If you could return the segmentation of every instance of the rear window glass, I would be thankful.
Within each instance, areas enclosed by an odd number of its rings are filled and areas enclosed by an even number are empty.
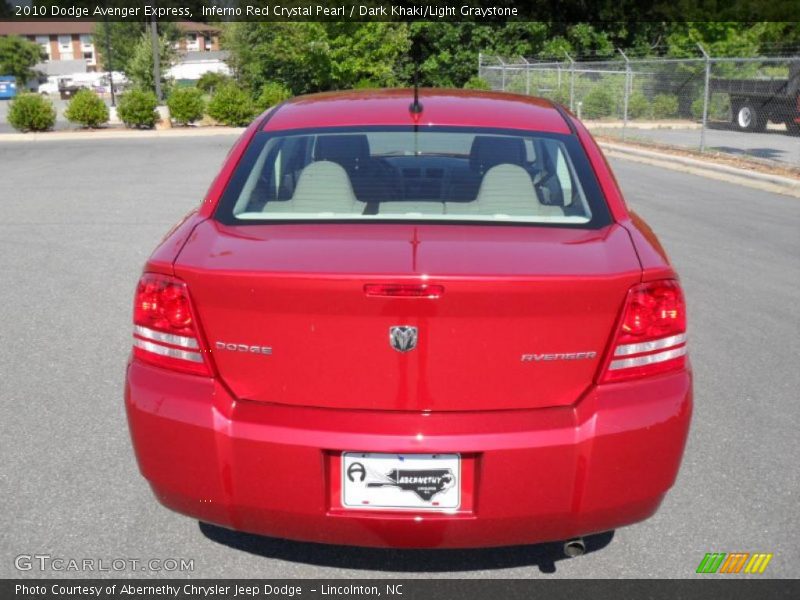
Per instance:
[[[608,213],[582,147],[574,136],[499,130],[423,127],[417,131],[411,128],[298,130],[276,133],[258,133],[251,143],[226,190],[216,216],[227,225],[268,221],[381,220],[512,222],[591,227],[608,224]]]

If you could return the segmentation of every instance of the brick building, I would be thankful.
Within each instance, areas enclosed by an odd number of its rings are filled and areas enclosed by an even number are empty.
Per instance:
[[[57,74],[64,71],[57,63],[62,63],[74,71],[74,64],[83,63],[86,71],[96,71],[102,69],[94,41],[95,22],[87,21],[0,21],[0,36],[17,35],[28,39],[40,45],[46,54],[46,58],[39,69],[46,74]],[[220,51],[219,41],[220,29],[214,26],[196,22],[182,21],[176,23],[183,34],[175,46],[180,53]]]

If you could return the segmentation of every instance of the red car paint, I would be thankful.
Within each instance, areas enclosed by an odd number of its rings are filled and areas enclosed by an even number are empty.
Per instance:
[[[201,207],[167,236],[143,269],[178,297],[174,319],[187,318],[195,323],[182,331],[151,321],[154,330],[185,332],[202,360],[186,372],[137,348],[128,366],[125,397],[134,449],[142,472],[162,504],[192,517],[238,530],[307,541],[393,547],[479,547],[563,540],[631,524],[653,515],[677,476],[692,412],[691,372],[685,355],[667,361],[657,369],[638,367],[610,383],[608,366],[642,334],[642,341],[669,336],[680,347],[686,318],[674,272],[652,231],[628,210],[602,152],[579,121],[546,101],[492,93],[423,90],[418,124],[533,130],[577,136],[588,158],[612,220],[598,229],[435,223],[297,223],[225,225],[213,218],[221,196],[256,132],[326,127],[411,124],[408,91],[382,92],[324,94],[294,100],[255,121],[234,146]],[[455,512],[354,510],[342,506],[340,465],[345,451],[412,455],[458,453],[461,457],[461,503]],[[389,326],[417,325],[420,339],[414,352],[396,353],[385,341]],[[655,302],[661,316],[639,332],[631,297]],[[143,301],[137,293],[137,324],[143,308],[163,307],[164,298]],[[547,359],[562,352],[573,360]]]

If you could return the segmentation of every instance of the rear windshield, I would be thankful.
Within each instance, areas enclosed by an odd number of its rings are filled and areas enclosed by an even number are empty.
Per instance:
[[[608,223],[609,217],[597,183],[580,144],[574,136],[518,131],[431,127],[384,129],[316,129],[257,134],[239,164],[223,196],[215,218],[229,225],[269,221],[383,220],[400,221],[517,222],[579,227],[598,227]]]

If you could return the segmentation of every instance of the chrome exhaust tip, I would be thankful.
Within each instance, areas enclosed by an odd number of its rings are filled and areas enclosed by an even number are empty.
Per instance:
[[[564,543],[563,550],[564,554],[569,558],[573,558],[581,556],[585,553],[586,549],[584,540],[581,538],[575,538]]]

